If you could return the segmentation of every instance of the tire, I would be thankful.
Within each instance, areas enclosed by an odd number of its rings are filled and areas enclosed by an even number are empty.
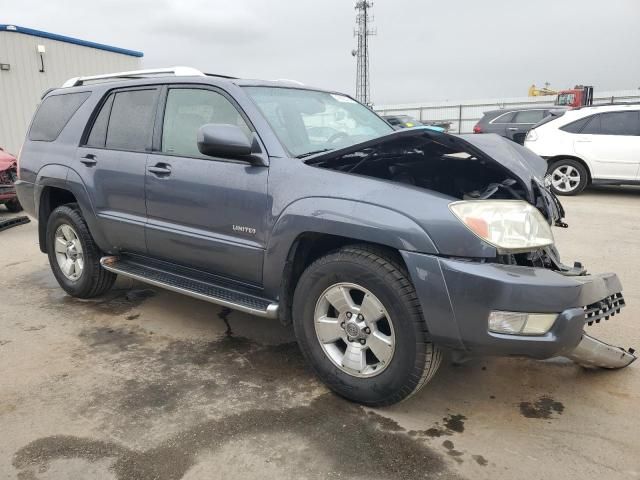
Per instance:
[[[55,277],[60,285],[69,295],[79,298],[92,298],[103,294],[111,288],[116,278],[115,274],[103,269],[100,264],[101,252],[92,238],[86,223],[77,205],[73,203],[56,208],[50,215],[47,222],[46,244],[49,262]],[[72,278],[63,271],[56,252],[56,234],[62,234],[61,240],[65,240],[64,233],[69,227],[76,238],[73,245],[79,245],[81,249],[75,249],[76,253],[80,251],[76,258],[82,256],[82,269],[74,269],[72,275],[78,278]]]
[[[22,206],[17,198],[15,198],[5,203],[5,205],[8,211],[12,213],[17,213],[23,210]]]
[[[317,260],[304,271],[297,285],[294,295],[292,312],[295,334],[303,355],[321,380],[334,392],[350,400],[374,407],[387,406],[403,400],[416,393],[433,377],[441,361],[441,350],[430,341],[418,298],[402,262],[384,249],[363,245],[344,247]],[[326,297],[333,298],[335,288],[350,292],[349,297],[358,307],[348,319],[345,312],[340,313]],[[364,358],[366,364],[364,368],[350,369],[345,366],[345,356],[339,360],[343,346],[345,352],[350,348],[359,352],[365,350]],[[365,317],[361,324],[371,325],[357,334],[349,325],[360,307]],[[394,344],[392,351],[385,351],[379,358],[373,353],[381,348],[374,337],[381,335]],[[333,343],[321,342],[320,337],[329,338],[318,325],[330,322],[331,334],[344,335]],[[368,305],[372,303],[382,307],[375,313],[384,317],[376,323],[370,323],[372,309],[365,308],[365,295]],[[324,308],[333,313],[323,315]],[[349,337],[353,334],[367,337]],[[317,323],[316,318],[325,319]],[[341,319],[346,323],[340,327]],[[392,355],[383,362],[386,355]],[[361,338],[357,343],[353,338]]]
[[[589,181],[589,173],[586,167],[579,161],[572,159],[562,159],[552,162],[547,170],[551,178],[551,189],[557,195],[572,196],[581,193],[585,188]]]

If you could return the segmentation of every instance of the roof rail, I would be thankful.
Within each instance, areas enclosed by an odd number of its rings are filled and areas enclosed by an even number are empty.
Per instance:
[[[64,88],[84,85],[84,83],[89,81],[130,78],[134,78],[138,77],[142,78],[165,75],[186,76],[205,76],[205,74],[198,70],[190,67],[178,66],[173,67],[161,68],[121,72],[91,76],[75,77],[66,81],[62,86]]]

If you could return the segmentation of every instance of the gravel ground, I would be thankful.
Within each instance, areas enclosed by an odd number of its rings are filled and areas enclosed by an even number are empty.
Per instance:
[[[640,416],[636,413],[640,396],[639,365],[619,371],[586,371],[565,360],[538,362],[520,359],[484,358],[456,366],[447,361],[431,384],[410,400],[386,409],[366,409],[333,396],[306,368],[289,329],[271,322],[122,279],[106,297],[84,302],[69,297],[58,287],[38,246],[35,221],[0,233],[1,302],[0,315],[0,478],[25,480],[85,478],[124,479],[331,479],[487,478],[496,479],[640,479]],[[640,313],[640,188],[590,190],[579,197],[564,199],[570,229],[554,231],[565,263],[580,259],[592,272],[617,271],[622,280],[628,305],[622,315],[589,329],[595,336],[619,345],[640,347],[640,331],[634,322]],[[0,207],[0,220],[10,215]]]

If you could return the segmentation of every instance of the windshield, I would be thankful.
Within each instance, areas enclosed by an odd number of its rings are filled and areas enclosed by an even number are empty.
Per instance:
[[[574,103],[575,99],[575,94],[573,93],[560,93],[557,98],[556,105],[565,105],[570,106]]]
[[[393,132],[390,126],[369,109],[346,96],[332,93],[291,88],[271,87],[244,87],[257,105],[283,144],[292,155],[298,157],[321,151],[331,150],[349,146]]]

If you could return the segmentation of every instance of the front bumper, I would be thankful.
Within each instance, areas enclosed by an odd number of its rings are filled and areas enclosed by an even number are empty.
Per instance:
[[[585,321],[585,307],[601,304],[608,307],[607,299],[617,298],[622,289],[619,279],[614,273],[582,276],[565,276],[547,269],[455,260],[411,252],[402,252],[418,294],[428,328],[434,342],[450,348],[480,355],[505,355],[524,356],[539,359],[570,355],[583,340]],[[488,332],[488,316],[492,310],[538,313],[557,313],[558,317],[549,332],[539,336],[510,335]]]
[[[16,190],[14,185],[0,185],[0,202],[3,202],[11,200],[15,198],[16,198]]]

